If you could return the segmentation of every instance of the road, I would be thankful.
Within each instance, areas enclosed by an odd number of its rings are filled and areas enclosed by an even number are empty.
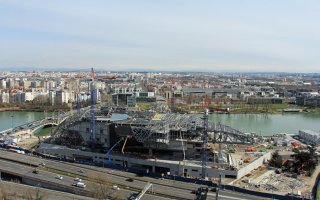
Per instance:
[[[72,200],[76,199],[81,200],[93,200],[93,198],[86,197],[59,191],[52,190],[25,185],[12,182],[0,181],[0,199],[6,199],[6,197],[9,199],[32,199],[30,198],[28,197],[33,197],[31,198],[35,200],[37,195],[47,200]],[[11,189],[14,188],[14,190]]]
[[[129,193],[136,193],[144,187],[147,182],[153,183],[154,192],[158,195],[156,199],[161,198],[160,196],[167,196],[168,199],[195,199],[197,195],[190,193],[200,187],[198,184],[187,183],[170,180],[164,180],[148,177],[140,177],[135,174],[126,172],[92,166],[56,161],[46,160],[41,158],[19,154],[0,150],[0,159],[5,159],[12,162],[20,162],[29,167],[33,168],[33,166],[39,166],[39,164],[44,162],[47,166],[41,168],[45,173],[55,172],[50,176],[54,176],[57,173],[63,174],[63,176],[68,176],[73,182],[73,178],[78,176],[87,182],[93,184],[102,180],[108,184],[117,184],[121,188],[127,189]],[[241,199],[246,199],[250,200],[259,199],[258,197],[247,195],[226,190],[220,190],[220,199],[232,200]],[[209,192],[207,197],[214,196],[215,198],[215,193]],[[134,182],[129,182],[127,178],[132,178]],[[80,169],[85,172],[81,174]],[[154,200],[156,196],[152,196]]]

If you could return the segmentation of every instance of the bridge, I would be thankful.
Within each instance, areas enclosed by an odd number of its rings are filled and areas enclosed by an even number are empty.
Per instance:
[[[70,111],[68,112],[60,112],[56,115],[51,117],[49,117],[35,121],[24,124],[5,130],[0,132],[0,139],[5,139],[9,137],[15,137],[24,134],[33,134],[37,131],[41,129],[46,126],[57,126],[63,122],[69,117],[74,114],[75,111]]]

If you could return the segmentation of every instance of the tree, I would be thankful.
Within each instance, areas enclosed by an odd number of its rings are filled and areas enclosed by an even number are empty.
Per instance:
[[[96,184],[92,185],[91,186],[91,190],[95,199],[101,200],[105,200],[110,199],[111,194],[111,190],[108,182],[100,176],[98,175],[100,174],[89,174],[89,176],[90,176],[95,180]]]
[[[315,155],[316,150],[315,146],[311,145],[313,146],[308,146],[308,151],[302,151],[295,155],[296,162],[296,166],[297,170],[305,170],[310,172],[310,174],[312,174],[315,168],[318,163],[316,153]]]
[[[272,155],[272,157],[269,163],[269,165],[273,167],[280,168],[282,167],[282,160],[280,156],[278,151],[275,151]]]

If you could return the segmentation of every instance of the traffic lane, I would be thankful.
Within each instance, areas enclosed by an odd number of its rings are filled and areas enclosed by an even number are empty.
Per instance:
[[[22,177],[28,178],[32,180],[41,182],[41,181],[45,182],[61,187],[65,187],[70,189],[71,190],[79,192],[88,192],[90,191],[85,188],[77,188],[74,186],[72,186],[73,180],[73,178],[69,177],[64,177],[64,179],[60,180],[56,178],[56,174],[44,171],[38,170],[38,174],[33,173],[34,168],[32,167],[27,166],[19,164],[12,162],[0,160],[0,169],[9,173]]]
[[[13,187],[14,189],[14,194],[15,192],[18,196],[22,196],[31,195],[35,198],[37,191],[39,191],[40,196],[47,200],[55,200],[59,199],[68,200],[72,200],[76,199],[83,200],[93,200],[93,198],[81,196],[64,192],[63,192],[36,187],[27,185],[10,182],[2,181],[1,183],[0,181],[0,186],[3,191],[8,191],[7,194],[10,194],[10,190],[11,192]]]
[[[144,181],[156,184],[166,185],[166,186],[184,189],[187,189],[191,191],[193,190],[197,190],[200,186],[199,184],[189,183],[178,181],[165,179],[161,180],[157,178],[150,177],[144,176],[136,176],[138,175],[134,173],[117,170],[115,170],[108,168],[104,168],[88,165],[83,166],[83,165],[75,163],[70,163],[70,165],[73,165],[81,167],[81,166],[86,168],[87,169],[91,169],[96,171],[100,171],[106,173],[112,174],[120,176],[124,176],[126,177]]]

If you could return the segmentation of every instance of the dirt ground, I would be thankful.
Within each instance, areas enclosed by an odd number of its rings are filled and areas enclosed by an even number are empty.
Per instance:
[[[25,139],[22,141],[16,144],[19,146],[27,149],[33,149],[38,143],[39,142],[38,137],[33,136],[33,137]]]

